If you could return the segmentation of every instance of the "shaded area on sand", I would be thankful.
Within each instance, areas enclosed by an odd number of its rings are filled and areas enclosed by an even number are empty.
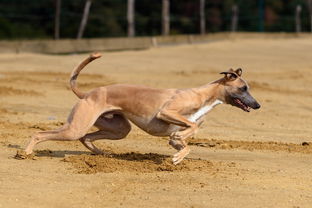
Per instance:
[[[177,165],[173,165],[172,161],[170,156],[163,155],[159,154],[151,153],[142,154],[142,153],[131,152],[129,153],[120,153],[118,154],[114,153],[107,155],[86,155],[86,154],[71,156],[66,157],[63,161],[71,163],[78,173],[90,174],[92,173],[103,172],[107,173],[116,172],[128,172],[149,173],[161,171],[173,171],[177,172],[194,171],[204,171],[204,172],[213,170],[215,168],[213,163],[209,161],[198,159],[185,159],[181,164]],[[235,163],[230,163],[229,166],[235,166]]]

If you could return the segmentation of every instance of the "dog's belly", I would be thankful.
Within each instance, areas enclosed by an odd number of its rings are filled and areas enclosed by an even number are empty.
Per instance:
[[[151,135],[156,136],[170,136],[170,134],[174,132],[179,131],[182,127],[176,126],[178,125],[169,124],[166,122],[156,118],[157,117],[149,118],[143,118],[132,115],[127,115],[126,117],[134,124],[144,131]]]
[[[177,125],[169,124],[161,120],[157,120],[159,121],[151,121],[146,127],[145,131],[150,134],[154,136],[169,136],[174,132],[179,131],[183,128]]]

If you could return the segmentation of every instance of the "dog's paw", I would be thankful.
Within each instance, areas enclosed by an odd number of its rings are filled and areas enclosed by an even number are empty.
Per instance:
[[[26,152],[22,150],[18,150],[15,156],[14,155],[14,159],[22,160],[27,159],[35,160],[35,156],[32,152],[32,154],[26,154]]]
[[[185,147],[185,148],[181,150],[175,154],[174,155],[172,160],[174,165],[176,165],[180,163],[189,153],[190,151],[189,147]]]

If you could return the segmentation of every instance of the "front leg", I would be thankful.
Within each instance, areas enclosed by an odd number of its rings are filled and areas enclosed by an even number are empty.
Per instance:
[[[184,145],[178,140],[173,138],[174,137],[169,137],[172,139],[169,140],[169,144],[177,150],[179,150],[183,149]],[[204,121],[204,116],[200,117],[196,122],[196,123],[198,127],[199,128],[202,124]],[[173,136],[173,134],[175,135],[179,133],[178,131],[176,132],[175,132],[171,135]],[[195,130],[195,134],[194,134],[189,137],[193,137],[196,133],[196,132]]]
[[[157,118],[165,121],[169,123],[177,125],[185,128],[184,130],[175,132],[170,135],[170,139],[169,144],[173,146],[174,148],[178,150],[178,152],[174,155],[173,160],[173,162],[175,165],[179,163],[189,154],[190,150],[190,149],[187,144],[186,139],[192,136],[196,133],[198,129],[198,125],[195,123],[191,122],[181,115],[173,111],[163,110],[157,114]]]

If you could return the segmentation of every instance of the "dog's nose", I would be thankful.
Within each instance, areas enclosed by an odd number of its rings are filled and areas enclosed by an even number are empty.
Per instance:
[[[259,103],[256,103],[254,109],[259,109],[261,107]]]

